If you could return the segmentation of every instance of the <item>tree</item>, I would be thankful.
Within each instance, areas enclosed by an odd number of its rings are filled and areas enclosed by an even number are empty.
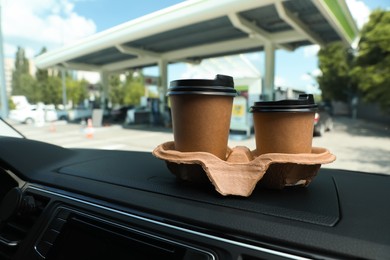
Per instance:
[[[317,78],[322,94],[324,100],[328,99],[333,100],[349,101],[358,95],[368,102],[378,103],[384,110],[390,111],[390,11],[386,11],[378,9],[371,13],[369,21],[364,26],[361,32],[361,36],[356,53],[344,46],[341,42],[333,43],[320,50],[318,57],[319,59],[319,67],[323,74]]]
[[[62,98],[61,79],[58,77],[48,77],[46,81],[44,82],[37,82],[37,92],[41,94],[40,95],[39,101],[44,103],[47,104],[59,104],[62,102]]]
[[[319,67],[322,73],[317,79],[320,88],[322,92],[322,96],[323,100],[329,100],[350,101],[351,98],[357,94],[358,89],[356,81],[351,77],[351,73],[354,63],[354,56],[352,51],[341,42],[336,42],[328,45],[320,50],[318,55]]]
[[[139,105],[141,101],[141,97],[145,95],[144,78],[142,74],[138,71],[129,71],[126,76],[126,81],[123,88],[124,90],[124,96],[123,100],[124,104],[131,105]]]
[[[37,69],[35,75],[35,79],[34,84],[31,85],[32,91],[32,92],[29,96],[29,100],[31,103],[44,102],[44,100],[47,100],[48,96],[44,94],[50,91],[45,90],[43,92],[42,89],[45,89],[48,84],[49,77],[48,72],[47,70]],[[44,53],[46,52],[46,48],[44,46],[39,54],[39,55]]]
[[[359,88],[365,101],[379,103],[384,110],[390,111],[390,11],[378,10],[372,12],[370,16],[369,22],[365,24],[361,32],[361,38],[358,47],[358,53],[356,63],[352,73],[353,77],[359,82]]]
[[[121,82],[118,74],[114,74],[110,76],[109,81],[110,92],[109,93],[111,102],[115,105],[140,105],[141,97],[145,95],[144,77],[140,71],[136,70],[131,70],[126,73],[126,78],[124,82]]]
[[[27,99],[34,99],[35,94],[34,89],[35,79],[31,76],[29,71],[30,69],[29,63],[27,58],[26,58],[24,49],[18,46],[15,58],[15,62],[14,69],[12,75],[12,95],[23,95],[27,97]]]
[[[66,79],[66,83],[67,93],[68,100],[72,101],[73,104],[77,105],[81,104],[84,100],[88,98],[88,91],[87,89],[89,84],[84,78],[80,81],[75,80],[68,76]]]
[[[39,69],[38,67],[35,74],[36,80],[42,84],[48,80],[49,76],[48,70],[46,69]],[[43,54],[47,52],[47,49],[44,47],[43,47],[38,55],[39,55]]]
[[[109,78],[109,97],[111,102],[114,106],[116,105],[120,105],[124,104],[124,87],[120,80],[120,78],[119,74],[111,74]]]
[[[33,86],[34,92],[35,93],[31,99],[34,103],[38,102],[42,102],[46,104],[57,104],[61,103],[62,97],[61,79],[57,76],[59,75],[50,76],[47,69],[40,69],[38,68],[35,74],[36,82]],[[46,52],[47,50],[44,46],[38,55],[40,55]]]

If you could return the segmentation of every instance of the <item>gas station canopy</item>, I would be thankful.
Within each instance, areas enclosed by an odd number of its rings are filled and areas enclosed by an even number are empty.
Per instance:
[[[357,28],[344,1],[326,0],[297,0],[289,1],[267,0],[256,1],[252,0],[201,0],[199,1],[186,1],[182,3],[139,18],[98,33],[79,42],[44,54],[36,58],[36,65],[41,68],[57,66],[63,66],[70,69],[100,71],[117,71],[154,65],[161,59],[170,62],[198,62],[205,58],[263,50],[265,44],[272,43],[277,48],[293,50],[297,47],[314,44],[324,45],[333,41],[343,41],[347,44],[351,44],[357,33]]]
[[[166,67],[168,63],[183,62],[199,63],[203,59],[212,57],[265,50],[266,63],[265,82],[266,87],[270,91],[273,87],[274,53],[275,49],[284,49],[292,51],[298,47],[315,44],[322,46],[334,41],[342,41],[349,46],[355,38],[358,31],[344,0],[201,0],[190,0],[122,24],[88,37],[77,43],[56,50],[50,51],[36,58],[35,63],[39,68],[58,67],[74,70],[96,71],[105,74],[156,65],[160,67],[163,87],[166,88]]]

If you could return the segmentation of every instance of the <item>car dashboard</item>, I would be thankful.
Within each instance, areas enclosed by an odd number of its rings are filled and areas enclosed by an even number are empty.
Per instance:
[[[250,197],[224,196],[217,193],[211,183],[192,183],[179,180],[168,170],[165,163],[147,152],[119,151],[84,149],[69,149],[41,142],[20,138],[0,137],[0,260],[11,259],[176,259],[237,259],[244,260],[267,259],[387,259],[390,254],[390,206],[387,200],[390,194],[390,176],[322,168],[309,187],[290,187],[280,190],[266,189],[258,185]]]

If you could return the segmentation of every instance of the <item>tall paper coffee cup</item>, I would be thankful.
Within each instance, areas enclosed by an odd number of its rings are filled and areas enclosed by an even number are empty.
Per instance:
[[[292,100],[269,101],[257,102],[250,108],[253,114],[256,146],[256,153],[259,155],[267,153],[286,153],[290,154],[305,153],[311,153],[314,124],[314,117],[317,106],[312,95],[305,94],[301,94],[298,99]]]
[[[226,160],[227,147],[232,109],[233,98],[237,95],[232,77],[221,75],[217,75],[214,80],[196,79],[188,79],[172,81],[167,94],[170,99],[175,149],[182,152],[206,152],[211,153],[223,160]]]

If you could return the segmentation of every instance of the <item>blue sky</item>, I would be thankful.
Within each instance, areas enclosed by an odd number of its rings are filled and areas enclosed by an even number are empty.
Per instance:
[[[99,32],[128,21],[173,5],[182,2],[178,0],[144,0],[140,1],[130,0],[125,1],[113,0],[0,0],[2,4],[2,23],[5,53],[6,57],[13,57],[16,51],[16,46],[22,46],[26,51],[29,57],[35,56],[44,45],[50,50],[72,43],[83,37]],[[316,53],[319,47],[311,46],[290,52],[279,50],[276,53],[275,85],[279,85],[301,89],[313,92],[312,86],[315,82],[308,76],[308,72],[314,74],[318,73]],[[377,8],[390,9],[390,0],[346,0],[354,17],[359,19],[357,24],[362,24],[369,14],[370,10]],[[248,56],[248,57],[259,70],[263,72],[264,60],[264,53],[256,53]],[[179,77],[184,71],[185,67],[181,64],[169,67],[169,81]],[[157,72],[153,69],[146,72],[152,74]]]
[[[74,8],[75,12],[83,15],[95,21],[97,25],[97,31],[105,30],[111,27],[150,13],[176,4],[184,1],[182,0],[151,0],[137,1],[131,0],[127,1],[109,0],[76,0]],[[390,0],[367,0],[362,2],[366,4],[371,9],[378,7],[384,8],[387,1],[387,7],[390,7]]]
[[[101,31],[142,16],[159,10],[182,2],[182,0],[149,0],[135,1],[101,0],[77,0],[75,6],[75,12],[82,14],[96,22],[97,27],[97,31]],[[107,9],[110,12],[107,14]]]

